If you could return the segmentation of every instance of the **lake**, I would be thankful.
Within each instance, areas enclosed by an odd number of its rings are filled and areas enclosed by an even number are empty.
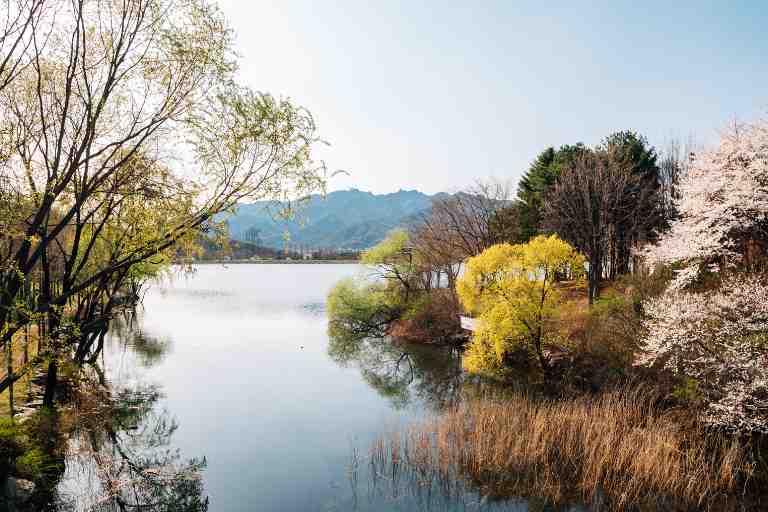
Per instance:
[[[453,398],[462,386],[459,355],[450,348],[422,345],[398,347],[382,341],[351,352],[338,347],[328,337],[324,301],[335,282],[363,271],[357,265],[200,265],[189,275],[180,274],[148,289],[140,311],[130,320],[116,323],[105,346],[103,364],[114,397],[132,397],[118,410],[131,420],[112,428],[106,450],[100,443],[95,454],[76,449],[89,441],[70,442],[65,474],[58,487],[58,510],[86,510],[99,504],[94,489],[121,486],[121,469],[101,470],[94,462],[119,453],[120,467],[131,469],[130,457],[166,468],[164,456],[181,465],[185,460],[206,458],[198,491],[210,500],[209,510],[217,512],[264,511],[528,510],[524,501],[490,502],[468,491],[450,497],[408,475],[378,475],[367,459],[373,440],[435,411]],[[100,437],[88,431],[85,440]]]

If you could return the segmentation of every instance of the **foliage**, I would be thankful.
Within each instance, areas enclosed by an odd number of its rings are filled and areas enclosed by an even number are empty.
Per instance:
[[[586,150],[583,144],[579,143],[574,145],[565,145],[556,150],[550,146],[539,154],[521,179],[518,186],[519,214],[520,229],[519,236],[521,242],[525,242],[536,236],[542,231],[544,197],[556,181],[563,167],[569,164],[571,160]]]
[[[658,184],[653,170],[638,171],[633,153],[622,146],[608,144],[603,149],[583,151],[564,167],[545,197],[546,226],[583,252],[589,261],[589,302],[593,302],[599,294],[599,284],[604,277],[613,278],[629,271],[632,248],[637,244],[651,239],[659,227],[659,220],[653,212],[661,211],[661,198],[657,192]]]
[[[3,123],[0,157],[0,209],[4,236],[0,241],[0,346],[9,346],[15,333],[36,320],[47,325],[46,357],[50,373],[43,402],[52,405],[58,361],[71,359],[80,364],[95,357],[109,321],[125,295],[136,297],[142,283],[164,271],[173,259],[197,253],[202,235],[223,232],[219,216],[244,200],[290,201],[325,190],[325,165],[312,160],[312,150],[320,142],[312,114],[289,101],[240,86],[235,82],[234,36],[220,10],[207,0],[153,0],[138,2],[37,0],[13,3],[14,18],[0,30],[0,45],[18,38],[9,57],[0,64],[0,113]],[[28,365],[0,381],[2,391],[35,365]]]
[[[361,262],[373,269],[373,277],[381,282],[391,296],[392,304],[398,303],[402,308],[401,313],[405,313],[407,307],[414,307],[414,301],[421,300],[422,295],[430,290],[434,282],[433,268],[421,260],[422,253],[414,249],[411,244],[411,236],[407,231],[400,229],[392,232],[381,242],[361,255]]]
[[[714,150],[697,154],[691,163],[687,174],[681,181],[677,206],[679,218],[673,222],[671,229],[655,246],[649,248],[646,254],[651,263],[683,263],[674,284],[678,289],[692,284],[703,270],[720,271],[739,266],[755,270],[765,259],[765,244],[768,239],[768,121],[761,120],[751,124],[734,125],[731,130],[723,134],[719,146]]]
[[[47,473],[58,468],[57,463],[53,460],[51,454],[44,453],[43,446],[40,440],[38,426],[46,421],[46,412],[41,411],[36,413],[25,424],[20,424],[9,418],[0,418],[0,475],[5,476],[13,475],[36,481],[43,479]]]
[[[613,133],[605,138],[597,149],[608,153],[617,153],[617,158],[627,163],[630,172],[643,178],[650,187],[659,187],[659,173],[658,156],[654,147],[650,146],[646,138],[638,133],[628,130]],[[654,210],[649,212],[651,214],[655,214]]]
[[[376,277],[382,279],[388,286],[400,288],[406,300],[411,290],[415,285],[413,281],[417,270],[414,253],[409,243],[410,238],[407,231],[399,229],[392,232],[382,241],[372,248],[362,253],[360,262],[374,269]]]
[[[586,326],[586,351],[602,360],[619,367],[628,367],[633,363],[641,342],[641,316],[632,297],[623,294],[615,293],[599,299],[589,308]]]
[[[452,277],[446,266],[452,267],[451,261],[425,260],[428,256],[422,252],[423,247],[416,249],[411,246],[411,235],[404,230],[397,230],[390,233],[386,239],[362,254],[360,261],[373,271],[371,276],[343,280],[334,287],[327,300],[331,334],[338,337],[392,336],[396,338],[422,342],[447,337],[459,331],[458,316],[458,306],[453,290],[442,288],[441,277],[447,275],[450,284]]]
[[[410,258],[406,251],[409,241],[409,235],[405,230],[400,229],[390,232],[384,240],[372,248],[363,252],[361,259],[362,263],[368,265],[403,265],[407,264]]]
[[[2,418],[0,421],[0,474],[7,476],[15,464],[15,461],[24,453],[24,449],[21,437],[21,431],[12,419]]]
[[[643,363],[662,367],[696,383],[696,389],[703,402],[702,418],[709,423],[726,429],[768,431],[768,375],[765,370],[768,365],[768,288],[765,275],[765,243],[768,238],[768,122],[762,120],[752,124],[734,125],[733,129],[723,135],[717,149],[696,155],[680,185],[680,196],[676,204],[679,216],[656,246],[649,248],[645,254],[656,267],[671,267],[676,274],[664,293],[643,303],[646,314]]]
[[[20,474],[34,478],[38,477],[48,469],[51,463],[49,458],[40,448],[31,448],[17,459],[16,464],[18,470]]]
[[[332,334],[337,337],[359,337],[383,335],[393,320],[402,314],[406,306],[399,294],[395,293],[383,283],[372,282],[362,279],[347,278],[337,283],[329,293],[326,302],[329,321],[329,328]]]
[[[514,201],[510,205],[500,208],[494,212],[489,222],[489,228],[493,239],[500,243],[522,243],[531,237],[526,237],[523,233],[522,216],[524,207],[522,202],[518,201]]]
[[[414,342],[435,341],[449,342],[454,334],[460,331],[459,315],[460,311],[451,289],[436,289],[423,294],[409,305],[407,311],[397,320],[391,326],[389,333],[395,339]]]
[[[645,355],[640,361],[645,364],[661,366],[683,377],[695,379],[707,402],[703,417],[708,423],[730,429],[768,431],[768,324],[768,287],[760,277],[736,276],[725,281],[720,288],[702,293],[685,292],[672,287],[659,297],[645,303],[647,333],[644,342]]]
[[[468,259],[465,273],[457,282],[457,291],[463,305],[468,311],[479,316],[480,325],[468,347],[464,364],[468,371],[482,373],[494,373],[501,370],[506,355],[514,349],[522,346],[536,356],[542,369],[546,371],[548,367],[548,360],[544,353],[544,342],[550,341],[551,321],[556,316],[561,297],[556,281],[563,276],[577,278],[583,273],[584,259],[572,246],[553,236],[538,236],[527,243],[518,245],[502,244],[491,247],[478,256]]]

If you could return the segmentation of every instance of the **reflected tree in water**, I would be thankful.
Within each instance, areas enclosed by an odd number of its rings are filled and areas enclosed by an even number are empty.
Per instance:
[[[182,459],[179,451],[172,448],[171,439],[179,425],[166,410],[158,410],[159,390],[151,386],[141,386],[110,393],[107,389],[81,399],[76,423],[70,436],[66,471],[59,486],[59,493],[55,510],[102,511],[132,511],[195,512],[208,510],[208,498],[204,496],[201,474],[206,465],[205,459]]]
[[[172,349],[172,340],[150,335],[139,327],[138,317],[141,313],[135,309],[123,311],[110,322],[109,331],[109,338],[119,345],[120,349],[124,351],[129,349],[137,359],[138,364],[145,368],[150,368],[159,364],[168,356]]]
[[[368,337],[332,328],[329,331],[329,356],[341,366],[358,366],[365,381],[382,396],[388,399],[395,407],[400,408],[407,406],[415,399],[423,402],[428,406],[438,409],[453,401],[460,393],[463,382],[459,352],[453,347],[407,343],[394,343],[388,338],[372,336]]]

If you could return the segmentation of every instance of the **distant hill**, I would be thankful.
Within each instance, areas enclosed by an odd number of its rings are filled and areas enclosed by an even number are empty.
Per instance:
[[[430,209],[434,197],[414,190],[379,195],[354,189],[331,192],[324,198],[314,195],[292,221],[276,217],[281,204],[267,201],[240,205],[235,214],[228,218],[230,233],[235,240],[247,240],[267,247],[282,248],[287,232],[291,246],[301,246],[309,248],[342,248],[359,250],[369,248],[383,239],[390,230],[415,222],[421,214]]]

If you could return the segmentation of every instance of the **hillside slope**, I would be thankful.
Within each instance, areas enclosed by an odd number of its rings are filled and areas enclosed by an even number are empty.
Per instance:
[[[231,237],[238,240],[250,240],[268,247],[282,248],[287,232],[290,245],[317,248],[343,248],[359,250],[370,247],[381,240],[393,229],[410,224],[431,207],[433,197],[414,190],[379,195],[353,189],[331,192],[325,198],[313,196],[297,215],[295,219],[289,220],[278,218],[276,214],[280,207],[279,202],[260,202],[240,205],[235,213],[228,220]]]

